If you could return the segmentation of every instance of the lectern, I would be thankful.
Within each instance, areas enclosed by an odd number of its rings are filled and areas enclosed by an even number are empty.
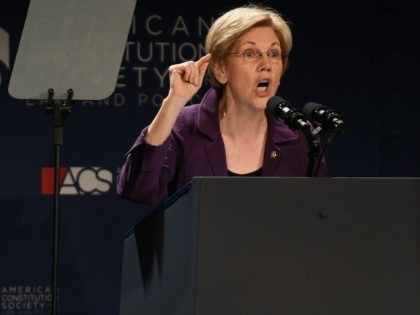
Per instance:
[[[124,243],[120,315],[213,315],[344,314],[420,314],[420,179],[409,178],[259,178],[197,177],[181,191],[169,199],[133,228]]]

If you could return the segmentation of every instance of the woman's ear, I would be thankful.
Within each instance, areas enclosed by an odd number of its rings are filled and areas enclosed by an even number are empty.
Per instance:
[[[225,67],[223,64],[216,64],[215,66],[214,64],[213,71],[214,75],[218,82],[222,84],[223,85],[227,83],[227,77]]]

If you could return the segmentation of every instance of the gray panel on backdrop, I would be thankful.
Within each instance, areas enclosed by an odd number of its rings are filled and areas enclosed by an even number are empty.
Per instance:
[[[66,99],[68,89],[73,89],[74,93],[73,99],[90,100],[96,100],[103,99],[111,95],[114,91],[136,3],[136,0],[37,0],[30,3],[9,86],[10,95],[19,99],[48,99],[48,89],[54,89],[56,99]]]

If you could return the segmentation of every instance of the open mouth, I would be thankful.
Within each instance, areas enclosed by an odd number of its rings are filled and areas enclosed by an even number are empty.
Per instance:
[[[269,81],[266,79],[264,79],[260,81],[257,86],[258,91],[262,92],[266,91],[269,85]]]

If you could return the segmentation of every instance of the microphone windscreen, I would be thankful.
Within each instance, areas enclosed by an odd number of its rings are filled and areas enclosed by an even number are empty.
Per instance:
[[[289,106],[289,103],[285,100],[282,98],[278,96],[273,96],[268,100],[266,108],[266,112],[270,114],[274,114],[275,112],[276,107],[280,104],[284,104]]]
[[[302,109],[303,113],[309,118],[311,118],[314,110],[317,108],[326,108],[325,106],[314,102],[309,102],[305,104]]]

